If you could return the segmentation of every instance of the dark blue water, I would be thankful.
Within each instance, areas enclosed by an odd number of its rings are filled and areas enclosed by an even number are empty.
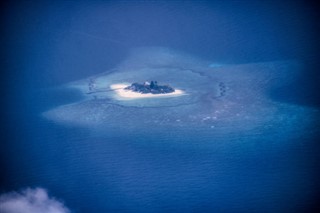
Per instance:
[[[308,85],[305,93],[291,92],[300,82],[285,88],[273,95],[275,100],[308,107],[318,108],[318,100],[315,96],[316,86],[314,55],[315,38],[313,10],[311,6],[303,3],[273,4],[250,2],[243,3],[176,2],[146,3],[84,2],[77,3],[23,3],[5,5],[4,23],[8,30],[3,36],[6,43],[4,49],[6,53],[4,81],[3,112],[1,129],[1,179],[0,192],[16,190],[27,187],[42,187],[48,189],[50,194],[62,200],[73,212],[273,212],[313,212],[319,193],[319,152],[317,124],[313,123],[308,131],[303,129],[301,134],[279,132],[277,138],[262,137],[258,135],[226,135],[222,143],[214,135],[195,129],[159,130],[149,134],[122,130],[106,129],[103,133],[87,128],[60,125],[45,119],[40,114],[59,105],[81,100],[82,95],[76,91],[59,89],[51,87],[108,70],[124,59],[129,49],[139,46],[168,46],[219,62],[240,63],[293,59],[299,59],[307,62],[306,78],[301,80]],[[305,99],[304,93],[310,94]]]
[[[50,122],[38,115],[44,110],[59,104],[80,99],[79,94],[72,91],[62,93],[54,90],[44,91],[34,93],[37,98],[32,105],[41,106],[33,111],[22,111],[23,115],[16,115],[11,118],[11,128],[16,128],[17,134],[10,136],[10,140],[3,151],[4,161],[7,165],[5,185],[6,189],[40,186],[49,189],[50,193],[65,201],[68,207],[77,212],[243,212],[289,212],[304,211],[315,202],[317,182],[317,152],[314,148],[314,135],[307,135],[297,138],[286,136],[287,140],[256,137],[251,135],[225,136],[230,138],[222,141],[195,129],[191,132],[182,130],[170,131],[165,130],[157,134],[147,134],[116,132],[106,129],[104,134],[98,134],[87,129],[61,126]]]

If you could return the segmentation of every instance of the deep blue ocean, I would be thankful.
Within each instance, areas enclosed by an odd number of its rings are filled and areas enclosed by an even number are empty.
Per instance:
[[[273,100],[315,110],[319,109],[317,58],[315,53],[318,43],[314,27],[319,26],[316,20],[316,9],[313,5],[297,1],[284,3],[249,1],[242,2],[172,1],[147,2],[143,1],[117,2],[113,1],[103,2],[35,2],[4,3],[2,19],[6,32],[2,35],[4,59],[2,86],[2,105],[0,161],[1,171],[0,194],[38,187],[46,189],[49,195],[60,201],[73,212],[151,213],[158,212],[208,213],[217,212],[235,213],[258,212],[316,212],[319,195],[319,126],[316,117],[310,118],[309,127],[294,127],[292,132],[280,128],[276,134],[270,135],[258,127],[254,132],[215,135],[200,128],[184,128],[131,131],[125,127],[98,131],[93,128],[65,125],[46,119],[42,113],[56,107],[83,100],[83,96],[79,91],[62,88],[64,84],[104,72],[111,69],[126,58],[130,49],[142,46],[163,46],[180,50],[212,61],[231,64],[240,64],[287,60],[298,60],[304,62],[303,77],[271,94]]]

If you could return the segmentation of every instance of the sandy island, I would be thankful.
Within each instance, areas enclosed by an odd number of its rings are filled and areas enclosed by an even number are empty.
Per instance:
[[[120,99],[133,99],[148,98],[167,97],[174,97],[183,95],[187,95],[186,94],[183,90],[175,89],[175,92],[163,94],[149,94],[151,93],[146,94],[135,92],[128,90],[123,89],[131,84],[113,84],[109,86],[111,87],[110,88],[115,91],[118,97],[115,98]]]

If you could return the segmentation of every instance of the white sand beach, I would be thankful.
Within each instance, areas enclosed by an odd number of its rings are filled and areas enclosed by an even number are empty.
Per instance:
[[[126,84],[122,83],[124,84],[114,84],[110,85],[110,88],[114,90],[116,94],[115,98],[118,99],[124,100],[124,99],[128,100],[146,98],[171,97],[175,97],[183,95],[187,95],[183,90],[175,89],[175,92],[163,94],[144,94],[136,92],[135,92],[128,90],[123,89],[131,84]]]

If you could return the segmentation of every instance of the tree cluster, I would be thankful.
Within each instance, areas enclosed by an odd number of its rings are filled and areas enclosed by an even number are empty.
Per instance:
[[[162,94],[171,93],[175,91],[173,88],[167,85],[158,85],[157,81],[151,81],[151,83],[145,82],[144,84],[134,83],[124,89],[145,94],[151,93],[152,94]]]

